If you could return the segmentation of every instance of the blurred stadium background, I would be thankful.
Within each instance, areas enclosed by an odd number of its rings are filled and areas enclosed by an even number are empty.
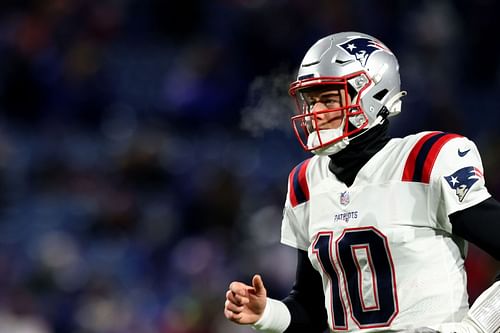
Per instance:
[[[409,91],[402,114],[391,123],[394,136],[422,130],[454,131],[474,139],[483,155],[488,188],[500,199],[500,84],[499,1],[490,0],[377,1],[235,0],[87,0],[1,0],[0,5],[0,333],[217,333],[252,332],[226,322],[222,313],[225,290],[232,279],[248,280],[254,272],[261,272],[273,297],[284,297],[294,278],[295,251],[279,244],[279,227],[288,171],[305,156],[291,133],[288,118],[292,110],[285,90],[307,48],[318,38],[337,31],[352,30],[367,32],[381,39],[399,56],[404,89]],[[470,272],[469,289],[473,301],[499,270],[498,264],[475,247],[471,247],[467,264]]]

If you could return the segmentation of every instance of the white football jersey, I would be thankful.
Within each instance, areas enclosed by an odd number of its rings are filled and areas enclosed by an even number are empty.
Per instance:
[[[482,162],[475,144],[466,138],[458,135],[439,132],[423,132],[403,138],[392,139],[363,166],[349,188],[328,169],[329,156],[314,156],[295,167],[290,174],[282,227],[281,243],[307,251],[313,267],[321,273],[330,329],[350,332],[396,330],[461,320],[469,308],[464,265],[466,242],[451,234],[450,214],[478,204],[490,197],[485,185]]]

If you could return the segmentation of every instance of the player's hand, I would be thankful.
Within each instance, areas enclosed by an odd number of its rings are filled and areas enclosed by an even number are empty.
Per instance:
[[[260,275],[254,275],[252,281],[252,287],[241,282],[234,281],[229,285],[229,289],[226,294],[226,298],[224,312],[225,317],[229,320],[239,324],[252,324],[256,323],[263,313],[267,302],[267,293]]]

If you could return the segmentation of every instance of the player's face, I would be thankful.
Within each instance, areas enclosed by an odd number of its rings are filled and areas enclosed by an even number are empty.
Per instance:
[[[315,113],[315,121],[312,122],[315,129],[335,129],[342,125],[345,111],[341,109],[343,106],[347,105],[345,90],[339,87],[331,86],[331,87],[305,92],[303,94],[304,99],[308,107],[308,113]]]

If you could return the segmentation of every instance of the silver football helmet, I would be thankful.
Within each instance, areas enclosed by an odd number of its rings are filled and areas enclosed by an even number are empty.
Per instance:
[[[400,90],[400,78],[398,61],[389,48],[372,36],[356,32],[344,32],[330,35],[319,40],[310,48],[303,59],[295,82],[291,83],[289,91],[290,95],[295,98],[298,114],[292,117],[293,128],[303,148],[316,154],[325,155],[331,155],[346,147],[349,141],[382,122],[388,117],[399,114],[401,110],[401,97],[407,93]],[[311,91],[323,91],[329,87],[341,92],[343,104],[339,107],[331,108],[325,103],[327,109],[316,113],[305,95]],[[342,115],[343,121],[339,128],[331,129],[322,129],[317,119],[326,112],[333,112]]]

